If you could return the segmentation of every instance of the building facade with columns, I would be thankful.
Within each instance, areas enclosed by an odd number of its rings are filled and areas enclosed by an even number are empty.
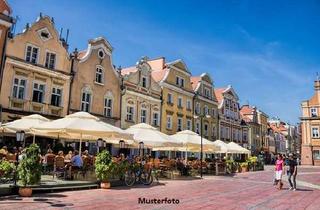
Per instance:
[[[218,102],[219,116],[219,125],[218,123],[219,130],[218,135],[219,133],[219,139],[228,142],[233,142],[243,144],[243,135],[242,131],[240,114],[239,103],[239,98],[235,91],[231,85],[227,86],[229,87],[223,88],[219,88],[215,89],[215,94],[217,98]]]
[[[88,47],[87,49],[79,52],[80,53],[75,52],[73,70],[73,78],[71,86],[70,107],[70,113],[81,111],[88,112],[98,117],[102,120],[106,122],[120,127],[120,93],[121,95],[120,86],[120,77],[118,72],[112,64],[112,53],[113,49],[109,42],[104,37],[100,37],[89,40]]]
[[[36,113],[41,114],[47,117],[52,118],[62,117],[67,114],[71,73],[70,64],[70,60],[67,49],[67,45],[65,41],[60,39],[59,35],[54,25],[53,19],[47,16],[40,15],[31,26],[27,24],[23,32],[18,34],[7,40],[6,48],[6,52],[3,68],[2,80],[0,98],[2,109],[2,123],[17,119],[24,115]]]
[[[122,79],[122,84],[121,125],[122,128],[125,129],[135,124],[140,123],[146,123],[155,127],[160,130],[161,120],[161,93],[162,93],[160,85],[153,79],[152,75],[152,69],[148,62],[148,57],[144,57],[139,60],[135,66],[122,69],[121,71]]]
[[[202,133],[205,138],[213,141],[218,138],[218,102],[215,95],[213,81],[208,73],[204,73],[199,76],[195,76],[191,77],[191,82],[195,95],[193,101],[193,110],[195,118],[193,121],[193,130],[198,133],[202,132]],[[202,131],[201,131],[201,124],[200,120],[199,115],[203,115],[203,120]]]
[[[164,58],[159,58],[157,59],[149,60],[148,62],[152,69],[152,76],[155,81],[161,86],[162,90],[162,97],[161,120],[160,131],[165,133],[171,135],[183,130],[192,130],[193,122],[193,100],[194,94],[190,80],[191,74],[186,65],[181,59],[171,62],[166,62]]]
[[[302,137],[301,148],[301,163],[305,165],[320,165],[320,81],[318,78],[314,83],[314,95],[308,100],[303,101],[301,104],[302,111],[302,115],[300,119],[301,121],[301,133]]]

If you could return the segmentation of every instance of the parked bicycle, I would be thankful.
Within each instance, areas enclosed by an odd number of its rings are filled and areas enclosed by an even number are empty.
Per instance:
[[[145,161],[141,161],[141,163],[135,163],[125,172],[124,177],[125,184],[128,186],[133,186],[136,182],[140,182],[145,185],[149,185],[153,183],[153,179],[152,170],[149,169],[144,167],[145,165]]]

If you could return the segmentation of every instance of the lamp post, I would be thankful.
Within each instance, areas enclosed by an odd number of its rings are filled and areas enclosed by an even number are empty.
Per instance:
[[[101,148],[103,144],[103,140],[104,139],[100,138],[96,140],[98,141],[96,143],[97,147],[97,153],[99,153],[100,146]]]
[[[211,119],[211,116],[206,114],[205,112],[204,114],[196,115],[194,117],[195,119],[200,118],[200,135],[201,139],[200,156],[200,164],[201,162],[200,171],[200,176],[202,179],[203,175],[203,166],[202,168],[203,164],[203,118],[209,119],[210,117]]]
[[[144,151],[144,144],[141,140],[141,142],[139,142],[139,150],[140,156],[143,156],[144,154],[143,155]]]
[[[23,131],[17,131],[16,134],[16,141],[19,142],[23,142],[23,149],[25,146],[25,132]]]

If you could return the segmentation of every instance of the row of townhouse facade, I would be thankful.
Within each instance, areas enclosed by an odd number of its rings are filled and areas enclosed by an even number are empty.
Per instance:
[[[224,88],[215,88],[212,77],[206,72],[198,76],[193,76],[184,61],[180,59],[170,62],[163,57],[152,59],[145,57],[140,58],[135,65],[125,68],[116,68],[112,61],[113,47],[105,38],[101,37],[89,40],[87,49],[69,53],[67,41],[61,37],[55,27],[54,19],[40,14],[36,21],[32,25],[27,24],[22,32],[14,35],[9,32],[14,20],[10,17],[11,9],[4,6],[1,13],[5,18],[0,24],[2,51],[0,52],[1,58],[0,111],[1,123],[6,123],[26,115],[39,113],[53,120],[78,111],[83,111],[91,113],[106,122],[125,129],[137,123],[148,123],[163,132],[170,135],[183,130],[193,130],[211,141],[218,139],[228,142],[235,142],[249,149],[255,154],[264,151],[268,152],[273,144],[269,141],[267,115],[254,107],[247,105],[240,106],[239,97],[231,85]]]

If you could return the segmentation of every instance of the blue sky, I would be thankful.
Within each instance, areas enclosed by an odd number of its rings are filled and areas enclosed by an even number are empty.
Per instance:
[[[151,58],[165,56],[168,61],[182,58],[195,76],[207,71],[213,77],[216,88],[230,84],[234,87],[240,98],[240,103],[249,103],[256,106],[271,116],[277,116],[286,121],[292,123],[298,122],[300,114],[300,102],[312,96],[313,92],[313,81],[318,70],[320,73],[320,1],[315,0],[299,1],[238,1],[234,0],[224,1],[174,1],[166,0],[124,1],[116,0],[112,1],[58,0],[51,1],[9,0],[14,12],[19,18],[15,32],[20,32],[27,22],[34,22],[40,12],[54,17],[57,28],[70,29],[69,43],[72,50],[76,47],[80,49],[85,49],[89,39],[99,36],[103,36],[107,38],[114,48],[113,61],[117,66],[133,66],[140,57],[146,55]]]

